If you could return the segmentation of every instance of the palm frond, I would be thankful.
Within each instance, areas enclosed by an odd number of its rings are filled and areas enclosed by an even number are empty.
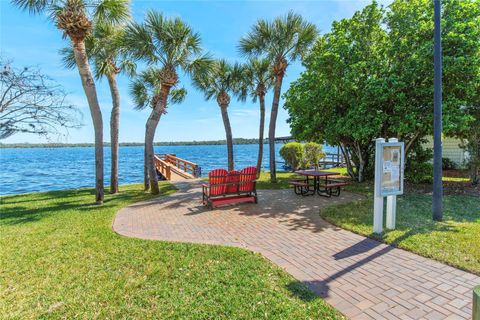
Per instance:
[[[133,101],[135,105],[134,109],[141,110],[145,108],[149,105],[150,97],[147,88],[140,78],[136,78],[131,82],[129,90]]]
[[[126,31],[124,39],[124,44],[129,50],[129,55],[133,58],[139,60],[144,60],[150,63],[154,63],[159,60],[156,57],[156,46],[154,45],[150,29],[144,24],[133,23],[128,25]]]
[[[136,64],[134,61],[126,59],[122,59],[124,60],[121,60],[119,67],[121,71],[122,72],[128,76],[131,77],[135,76],[136,72],[137,65]]]
[[[38,14],[45,11],[52,5],[57,1],[54,0],[12,0],[12,3],[16,6],[23,10],[25,10],[32,14]]]
[[[169,102],[173,104],[178,104],[182,103],[185,99],[187,94],[187,91],[184,87],[180,88],[174,89],[170,91],[170,95]]]
[[[100,0],[94,8],[93,17],[95,22],[114,25],[123,24],[130,20],[130,7],[129,0]]]
[[[237,63],[233,65],[223,58],[209,63],[209,68],[203,72],[193,75],[193,83],[194,87],[203,92],[205,99],[210,100],[215,98],[222,92],[226,92],[235,95],[240,94],[241,90],[240,80],[243,74],[243,69],[241,65]]]
[[[249,33],[240,40],[239,47],[239,52],[246,56],[253,57],[264,56],[271,60],[283,58],[286,59],[294,60],[303,55],[308,51],[309,47],[313,44],[318,32],[314,24],[309,23],[300,15],[290,11],[285,16],[277,17],[271,22],[261,19],[254,25]]]
[[[206,54],[193,58],[193,60],[188,60],[184,62],[182,62],[182,67],[185,72],[190,75],[193,76],[203,77],[203,75],[206,75],[212,67],[212,65],[214,61],[209,53],[206,53]]]
[[[134,78],[130,84],[130,94],[135,104],[135,109],[140,110],[151,106],[151,102],[154,96],[159,93],[161,84],[159,79],[160,69],[152,67],[150,67],[140,73]]]
[[[67,46],[69,47],[65,47],[59,50],[59,53],[61,57],[62,63],[63,66],[68,69],[74,69],[76,65],[76,62],[74,53],[73,49],[71,45]]]

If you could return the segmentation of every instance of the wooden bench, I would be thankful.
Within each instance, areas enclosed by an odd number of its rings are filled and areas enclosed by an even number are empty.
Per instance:
[[[258,201],[256,187],[256,167],[248,167],[239,171],[228,171],[224,169],[215,169],[209,173],[209,184],[202,184],[203,192],[203,204],[208,206],[212,209],[217,206],[236,203],[243,203],[250,202],[257,203]]]

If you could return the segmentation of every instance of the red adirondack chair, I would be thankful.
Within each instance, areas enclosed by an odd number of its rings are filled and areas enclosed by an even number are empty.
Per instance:
[[[235,170],[231,171],[229,171],[227,177],[227,184],[228,182],[227,189],[227,193],[231,194],[232,193],[237,193],[239,190],[239,184],[238,184],[240,181],[240,172]]]
[[[216,169],[209,172],[209,184],[202,184],[205,204],[205,196],[212,197],[225,194],[227,189],[226,181],[227,179],[228,171],[224,169]]]
[[[257,203],[256,180],[256,167],[249,167],[239,171],[231,171],[229,172],[223,169],[215,169],[209,173],[209,184],[202,184],[203,190],[203,204],[213,208],[220,205],[226,204],[250,202]]]
[[[240,183],[239,187],[241,192],[254,192],[255,191],[256,183],[255,184],[257,172],[256,167],[248,167],[243,169],[242,169],[240,173]]]

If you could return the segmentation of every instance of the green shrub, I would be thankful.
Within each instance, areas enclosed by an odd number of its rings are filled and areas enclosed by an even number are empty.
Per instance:
[[[445,170],[452,170],[457,168],[456,163],[451,160],[448,158],[442,158],[442,169]]]
[[[433,153],[431,149],[425,148],[421,145],[423,141],[420,140],[412,146],[412,149],[408,156],[406,160],[405,175],[405,179],[409,182],[414,184],[425,183],[431,183],[433,180],[433,167],[431,161]]]
[[[309,142],[305,144],[304,143],[303,149],[304,147],[304,157],[303,166],[305,167],[309,167],[313,165],[317,170],[319,162],[319,161],[327,155],[322,151],[322,147],[320,144],[313,142]]]
[[[409,182],[414,184],[427,183],[431,183],[433,182],[433,178],[432,174],[433,170],[433,166],[432,164],[428,162],[423,162],[425,163],[413,163],[408,170],[405,171],[405,179]]]
[[[281,157],[284,159],[286,164],[291,166],[292,170],[295,170],[299,168],[303,161],[304,151],[303,145],[301,143],[295,142],[290,142],[281,147],[280,151],[279,152]]]

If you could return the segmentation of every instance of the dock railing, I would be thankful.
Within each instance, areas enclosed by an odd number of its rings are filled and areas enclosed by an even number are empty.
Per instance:
[[[184,159],[179,158],[174,154],[156,154],[155,158],[157,170],[168,180],[170,180],[172,171],[176,174],[184,178],[188,179],[195,178],[199,177],[201,173],[200,168],[197,164]]]
[[[155,166],[157,170],[165,179],[170,180],[171,178],[171,168],[165,160],[161,156],[163,155],[156,155],[154,156]]]
[[[198,165],[194,163],[184,159],[176,157],[176,155],[172,154],[167,154],[166,157],[166,161],[170,163],[182,171],[191,174],[193,177],[197,177],[198,171]]]

